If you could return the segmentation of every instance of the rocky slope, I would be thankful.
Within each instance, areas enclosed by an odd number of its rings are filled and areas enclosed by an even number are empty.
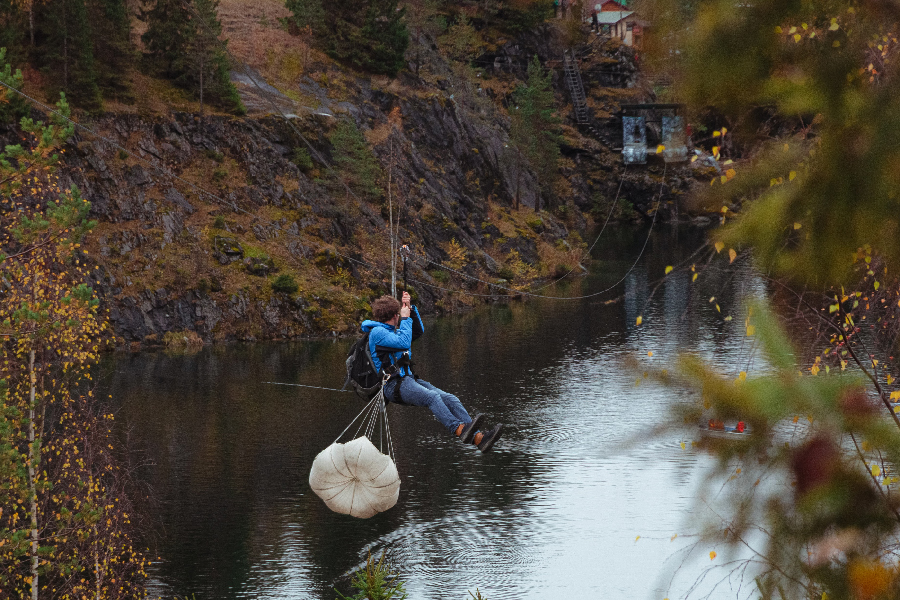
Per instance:
[[[407,72],[394,81],[373,80],[346,73],[325,83],[306,77],[297,84],[305,103],[277,96],[278,114],[265,114],[274,90],[260,89],[244,78],[238,85],[253,111],[245,118],[188,114],[107,114],[89,124],[101,137],[80,132],[71,141],[60,173],[64,183],[79,185],[100,223],[88,245],[99,266],[96,283],[109,309],[118,346],[158,344],[165,338],[214,340],[281,338],[337,334],[354,330],[372,298],[390,290],[388,214],[399,220],[399,241],[413,247],[410,275],[417,301],[427,311],[453,311],[484,299],[476,294],[504,293],[470,278],[520,285],[570,269],[582,255],[582,235],[592,222],[589,211],[607,206],[618,190],[623,167],[604,142],[567,124],[556,210],[533,213],[538,185],[530,171],[520,173],[509,157],[507,121],[498,107],[504,87],[510,91],[530,54],[537,53],[550,69],[561,48],[551,34],[538,32],[498,48],[474,85],[433,74],[429,80]],[[339,117],[355,120],[390,180],[390,199],[363,200],[334,183],[335,171],[299,159],[306,140],[330,163],[333,149],[327,138]],[[627,174],[621,196],[640,213],[653,204],[661,182],[661,164]],[[627,76],[599,95],[611,110],[620,99],[641,97]],[[671,202],[687,186],[691,172],[669,170],[663,200]],[[567,95],[557,75],[559,111],[567,118]],[[273,285],[285,273],[298,283],[297,288]],[[516,188],[521,190],[519,211],[512,208]],[[441,269],[442,264],[468,276]]]

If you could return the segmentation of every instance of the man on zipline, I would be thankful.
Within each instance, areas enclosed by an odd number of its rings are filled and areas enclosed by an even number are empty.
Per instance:
[[[487,452],[501,436],[503,425],[498,424],[488,432],[481,432],[478,428],[483,418],[482,413],[471,418],[456,396],[443,391],[413,374],[411,367],[411,343],[425,331],[417,308],[411,306],[410,294],[403,292],[402,304],[390,296],[383,296],[372,303],[373,320],[365,320],[361,327],[363,332],[369,332],[369,349],[376,371],[390,373],[390,378],[384,387],[384,396],[389,401],[411,405],[428,407],[440,423],[465,443],[473,443],[483,452]]]

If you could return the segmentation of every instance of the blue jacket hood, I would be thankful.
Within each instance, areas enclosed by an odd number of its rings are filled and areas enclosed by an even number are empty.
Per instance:
[[[374,328],[378,327],[382,327],[390,330],[394,330],[393,326],[378,321],[370,320],[364,320],[361,326],[361,331],[364,333],[371,332]]]

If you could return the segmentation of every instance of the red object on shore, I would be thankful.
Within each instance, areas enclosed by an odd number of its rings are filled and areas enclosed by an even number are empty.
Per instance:
[[[745,425],[743,421],[739,421],[736,427],[736,431],[739,433],[743,433],[745,430]]]

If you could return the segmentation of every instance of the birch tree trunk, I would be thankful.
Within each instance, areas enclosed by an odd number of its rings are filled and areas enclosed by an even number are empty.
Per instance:
[[[30,399],[29,406],[29,423],[28,438],[29,442],[28,459],[28,468],[31,523],[31,600],[38,600],[39,578],[38,569],[39,563],[38,550],[39,546],[38,531],[36,473],[35,465],[36,457],[35,438],[36,440],[35,421],[36,377],[34,368],[35,352],[32,348],[29,354]]]

